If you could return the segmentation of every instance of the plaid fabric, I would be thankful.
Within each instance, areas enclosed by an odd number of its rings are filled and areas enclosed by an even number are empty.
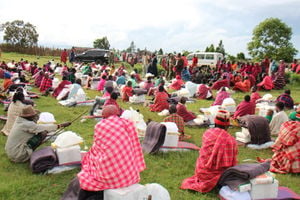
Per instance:
[[[173,122],[177,125],[178,131],[178,132],[183,134],[184,132],[184,121],[182,117],[175,113],[170,115],[164,119],[164,122]]]
[[[271,166],[270,170],[274,172],[283,173],[300,173],[300,122],[293,121],[289,121],[282,124],[278,137],[273,146],[273,150],[274,154],[272,158]]]
[[[277,102],[281,102],[284,103],[285,107],[289,109],[293,109],[294,105],[294,102],[291,96],[287,94],[283,94],[281,95],[277,98]]]
[[[39,90],[40,88],[40,92],[44,92],[48,89],[52,87],[52,79],[43,77],[43,78],[40,85]]]
[[[128,186],[139,182],[140,178],[140,174],[138,174],[146,168],[141,147],[134,124],[126,119],[122,119],[116,116],[112,116],[108,118],[101,120],[95,127],[94,141],[92,147],[82,161],[82,169],[78,176],[81,188],[90,191],[102,191],[102,190],[119,188]]]
[[[229,133],[222,129],[216,128],[208,129],[204,134],[202,140],[202,146],[199,152],[199,156],[196,164],[195,175],[191,177],[184,180],[181,186],[182,189],[187,189],[194,190],[200,192],[208,192],[212,190],[216,185],[221,175],[225,170],[225,169],[233,166],[237,164],[237,154],[238,150],[237,147],[237,143],[234,137],[232,137]]]

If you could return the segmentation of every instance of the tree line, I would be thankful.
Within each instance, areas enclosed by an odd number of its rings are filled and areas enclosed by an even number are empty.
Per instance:
[[[290,63],[298,52],[295,48],[291,41],[292,33],[292,28],[279,19],[277,18],[267,18],[256,26],[253,31],[251,40],[247,45],[249,55],[255,60],[261,60],[266,57],[272,58],[276,60],[282,59]],[[4,32],[3,40],[7,43],[0,46],[4,51],[11,50],[18,52],[23,51],[24,48],[31,49],[28,53],[33,54],[44,52],[48,52],[44,49],[51,49],[49,48],[37,47],[39,34],[37,32],[35,26],[28,22],[25,22],[21,20],[17,20],[5,23],[0,25],[0,31]],[[216,47],[212,44],[205,48],[205,52],[219,52],[231,59],[246,60],[245,55],[242,51],[235,56],[227,54],[222,39]],[[111,47],[108,38],[106,37],[98,38],[93,42],[93,48],[110,49]],[[131,53],[141,50],[137,48],[132,40],[129,47],[124,51]],[[161,49],[155,52],[161,55],[165,52]],[[52,54],[56,54],[57,49],[53,49]],[[188,50],[183,52],[188,53]],[[36,52],[38,48],[39,52]]]

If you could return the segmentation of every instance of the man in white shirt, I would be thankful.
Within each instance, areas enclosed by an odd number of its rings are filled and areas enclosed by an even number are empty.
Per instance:
[[[272,135],[273,135],[277,136],[279,132],[281,125],[285,122],[289,120],[288,116],[287,115],[284,111],[284,103],[280,102],[277,102],[276,105],[276,115],[275,113],[270,123],[271,136]]]

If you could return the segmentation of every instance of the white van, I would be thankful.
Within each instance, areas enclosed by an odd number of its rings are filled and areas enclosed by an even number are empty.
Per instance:
[[[189,66],[192,65],[192,60],[195,54],[198,58],[198,65],[196,66],[206,66],[215,67],[218,61],[223,59],[224,58],[222,53],[210,52],[199,52],[195,53],[192,53],[187,56],[188,64]]]

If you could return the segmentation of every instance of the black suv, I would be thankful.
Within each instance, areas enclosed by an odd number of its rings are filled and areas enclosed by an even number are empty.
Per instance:
[[[97,49],[91,49],[79,54],[75,55],[75,61],[78,62],[96,62],[98,64],[108,63],[110,54],[110,52],[109,50]]]

